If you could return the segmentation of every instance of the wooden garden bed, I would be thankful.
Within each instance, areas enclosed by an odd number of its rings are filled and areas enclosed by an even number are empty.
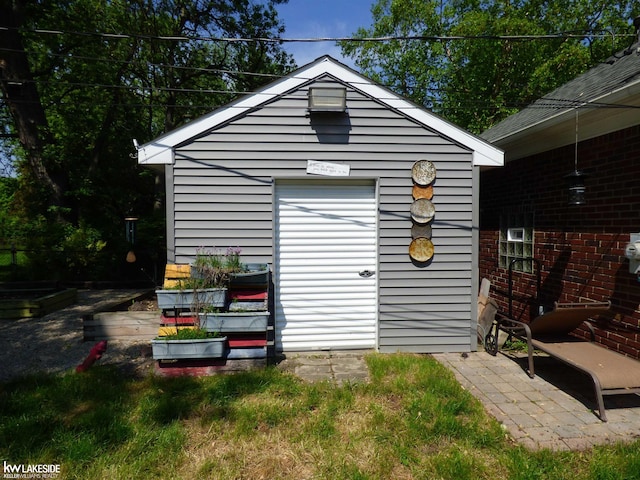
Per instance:
[[[63,289],[47,288],[42,289],[38,288],[21,288],[19,289],[9,289],[0,291],[0,319],[14,319],[40,317],[58,310],[76,302],[77,298],[77,290],[74,288]]]
[[[151,291],[139,294],[123,301],[117,302],[101,311],[83,316],[83,341],[89,341],[112,340],[149,341],[156,337],[158,333],[160,314]]]

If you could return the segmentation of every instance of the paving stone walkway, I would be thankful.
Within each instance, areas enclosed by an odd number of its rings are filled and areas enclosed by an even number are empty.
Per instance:
[[[595,445],[631,441],[640,438],[640,395],[623,395],[605,396],[605,404],[608,422],[602,422],[597,415],[597,405],[593,388],[590,378],[571,368],[551,358],[539,355],[535,359],[536,376],[532,380],[525,371],[526,355],[500,353],[494,357],[482,351],[467,354],[451,353],[432,355],[439,361],[452,370],[459,382],[484,404],[487,411],[502,423],[516,441],[532,449],[548,448],[555,451],[587,449]]]
[[[290,353],[279,363],[280,368],[294,373],[305,381],[313,382],[326,380],[333,381],[338,385],[350,381],[369,381],[368,369],[363,356],[370,351],[353,350],[351,351],[336,351],[301,353]]]

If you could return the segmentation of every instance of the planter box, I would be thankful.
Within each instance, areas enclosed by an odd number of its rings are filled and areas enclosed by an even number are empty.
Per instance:
[[[203,289],[195,290],[191,289],[177,290],[156,290],[158,305],[159,309],[189,309],[201,306],[225,307],[227,296],[227,288],[221,289]]]
[[[172,360],[202,358],[219,358],[224,356],[226,344],[226,337],[218,337],[220,338],[177,340],[168,340],[156,339],[152,340],[152,350],[153,358],[157,360]]]
[[[266,311],[261,312],[239,312],[217,313],[200,314],[200,327],[211,332],[229,333],[242,332],[266,332],[270,313]]]
[[[230,282],[232,286],[239,287],[237,286],[252,285],[260,285],[264,286],[268,285],[270,269],[268,264],[246,264],[246,266],[249,271],[241,273],[237,273],[231,274]]]

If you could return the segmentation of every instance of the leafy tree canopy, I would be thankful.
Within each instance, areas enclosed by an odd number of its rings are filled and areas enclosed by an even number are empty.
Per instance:
[[[123,218],[133,211],[143,221],[153,219],[154,209],[162,219],[165,213],[157,208],[163,189],[155,173],[136,165],[132,137],[142,143],[233,100],[237,96],[271,80],[270,76],[288,73],[294,63],[278,44],[228,39],[277,37],[284,31],[274,7],[288,0],[115,0],[107,2],[96,0],[0,0],[0,54],[1,118],[10,120],[3,125],[4,147],[15,161],[19,187],[13,202],[32,223],[33,238],[47,236],[47,246],[71,244],[79,248],[85,238],[89,249],[115,247],[124,234]],[[164,244],[160,228],[157,248]]]
[[[358,29],[354,37],[363,39],[375,37],[392,37],[387,41],[341,42],[343,54],[352,57],[362,72],[466,129],[478,133],[560,86],[617,51],[630,45],[634,38],[631,19],[640,13],[640,6],[634,1],[553,0],[442,0],[378,0],[371,8],[373,23],[370,27]]]

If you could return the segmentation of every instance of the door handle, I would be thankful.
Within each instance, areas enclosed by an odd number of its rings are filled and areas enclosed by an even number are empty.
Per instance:
[[[364,270],[359,272],[359,276],[364,278],[368,278],[374,275],[375,273],[375,272],[368,270]]]

